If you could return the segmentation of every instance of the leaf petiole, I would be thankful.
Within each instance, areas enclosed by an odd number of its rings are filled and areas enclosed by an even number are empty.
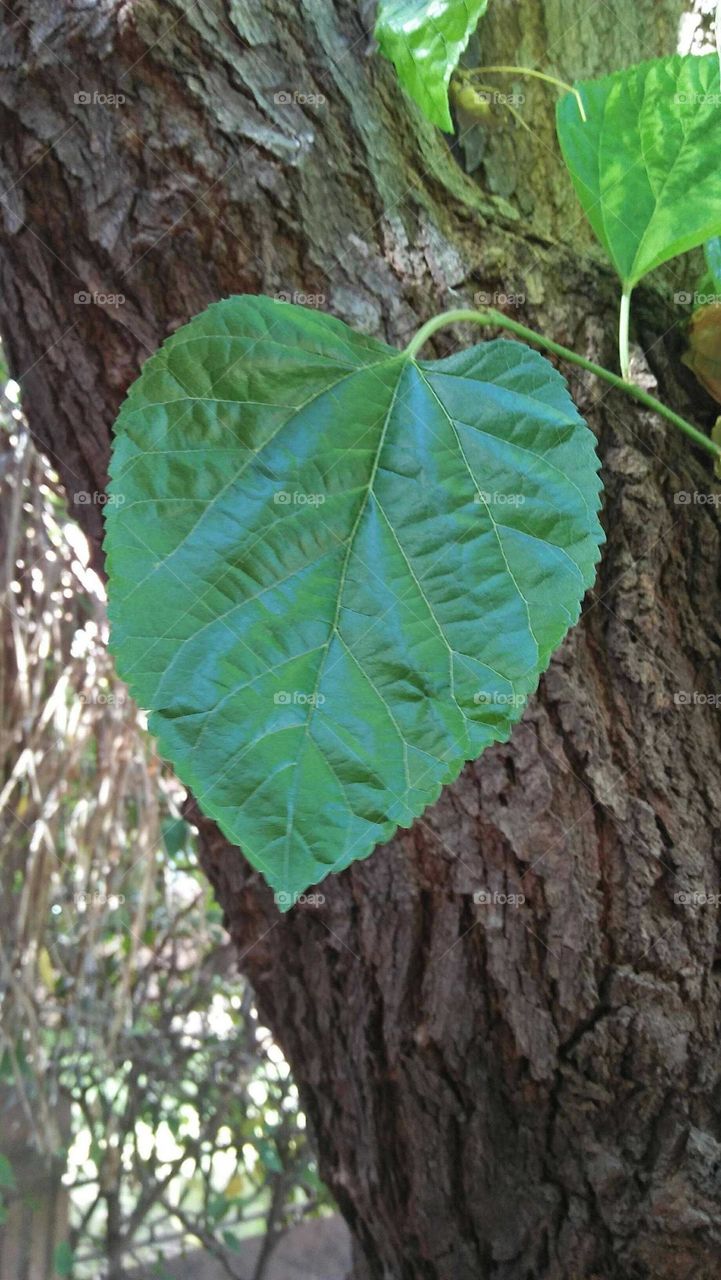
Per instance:
[[[624,288],[622,293],[619,317],[619,358],[622,377],[627,381],[630,381],[629,374],[630,369],[629,346],[629,336],[630,302],[631,292],[630,288]]]
[[[470,76],[486,73],[505,73],[532,77],[554,85],[571,94],[576,98],[581,119],[585,123],[587,118],[581,94],[576,88],[552,75],[521,66],[492,65],[494,66],[483,66],[466,70],[466,74]]]
[[[581,367],[627,394],[668,421],[716,459],[721,459],[721,447],[686,420],[635,384],[517,322],[500,312],[492,309],[481,311],[466,309],[453,309],[433,317],[422,326],[404,350],[406,355],[414,359],[422,347],[438,330],[457,323],[471,323],[486,327],[497,327],[505,329],[530,343]]]

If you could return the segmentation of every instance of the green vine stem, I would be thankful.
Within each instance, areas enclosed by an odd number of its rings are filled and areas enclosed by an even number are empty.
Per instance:
[[[440,329],[459,323],[470,323],[486,327],[497,327],[505,329],[541,348],[592,373],[666,419],[717,460],[721,459],[721,448],[694,426],[641,388],[565,347],[513,320],[502,313],[491,309],[484,311],[456,309],[439,314],[427,321],[418,331],[405,349],[405,354],[414,360],[425,343]]]
[[[619,318],[619,356],[621,373],[624,380],[629,381],[630,362],[629,351],[629,326],[631,289],[624,289],[622,294]]]
[[[571,85],[551,75],[523,66],[492,65],[468,69],[465,69],[467,76],[486,73],[493,73],[516,74],[536,78],[560,88],[572,94],[576,99],[580,115],[583,122],[588,122],[582,98],[580,92]]]

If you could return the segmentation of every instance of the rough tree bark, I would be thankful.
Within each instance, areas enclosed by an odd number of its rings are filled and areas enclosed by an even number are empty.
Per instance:
[[[575,399],[598,432],[604,464],[608,545],[581,623],[559,652],[512,740],[473,764],[414,829],[324,886],[326,905],[279,917],[263,885],[209,823],[200,820],[204,860],[264,1014],[287,1052],[317,1136],[322,1169],[355,1235],[357,1280],[676,1280],[716,1276],[721,1238],[718,910],[678,904],[675,892],[718,891],[719,719],[713,705],[675,705],[674,693],[721,691],[721,638],[718,602],[719,515],[712,503],[676,503],[677,492],[713,492],[708,464],[651,417],[569,370]],[[10,0],[3,6],[1,60],[3,203],[0,324],[34,433],[61,470],[70,494],[102,491],[112,422],[124,390],[160,339],[212,300],[234,291],[321,293],[324,307],[370,332],[401,342],[433,311],[484,292],[526,295],[515,314],[606,363],[614,363],[615,284],[594,248],[556,159],[549,90],[521,83],[532,139],[508,121],[481,143],[483,162],[469,179],[442,138],[420,120],[370,46],[371,5],[349,0],[201,0],[186,7],[173,0]],[[526,62],[573,78],[674,49],[680,2],[495,1],[481,31],[484,62]],[[710,405],[680,371],[667,280],[639,295],[640,333],[663,394],[682,411],[710,420]],[[477,888],[526,894],[519,909],[473,905]],[[74,303],[79,291],[126,295],[124,305]],[[100,506],[76,507],[91,538],[100,536]],[[325,96],[325,103],[273,101],[281,93]],[[77,94],[126,95],[124,103],[74,100]]]

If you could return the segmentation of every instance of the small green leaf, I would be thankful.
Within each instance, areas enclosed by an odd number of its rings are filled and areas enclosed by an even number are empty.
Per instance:
[[[562,152],[583,208],[628,292],[641,278],[657,266],[721,233],[721,89],[717,55],[677,56],[645,62],[601,79],[576,84],[582,95],[588,119],[580,120],[576,99],[568,93],[557,105],[557,129]]]
[[[236,1233],[230,1230],[224,1230],[222,1234],[223,1243],[230,1251],[238,1253],[242,1248],[242,1241]]]
[[[185,851],[190,842],[190,829],[186,821],[182,818],[172,819],[163,822],[162,827],[163,842],[167,853],[171,860],[176,859],[180,853]]]
[[[226,1215],[230,1207],[230,1203],[223,1195],[217,1194],[212,1196],[209,1200],[207,1208],[208,1217],[214,1222],[218,1222],[222,1217]]]
[[[65,1280],[72,1275],[74,1264],[74,1253],[70,1245],[67,1241],[62,1241],[55,1248],[53,1255],[53,1265],[56,1276],[61,1277],[61,1280]]]
[[[142,706],[151,708],[150,729],[204,810],[264,875],[285,910],[307,886],[369,854],[438,798],[441,788],[494,741],[505,740],[557,645],[576,620],[600,554],[599,482],[593,436],[574,408],[562,378],[544,358],[519,342],[491,341],[439,361],[416,359],[314,311],[257,297],[237,297],[214,305],[169,339],[134,384],[117,422],[106,517],[112,647],[121,674]]]
[[[488,0],[380,0],[375,35],[382,52],[394,65],[401,84],[431,122],[447,132],[454,131],[448,103],[448,89],[450,78],[477,25],[487,8]]]
[[[254,1143],[260,1159],[266,1169],[272,1173],[281,1173],[283,1167],[275,1143],[265,1139],[259,1139]]]

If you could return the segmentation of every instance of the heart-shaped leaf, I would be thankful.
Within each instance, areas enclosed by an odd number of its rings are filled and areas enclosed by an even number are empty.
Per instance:
[[[402,86],[431,122],[447,132],[454,131],[448,103],[448,89],[450,78],[488,4],[488,0],[380,0],[375,33],[381,51],[394,65]]]
[[[241,296],[214,305],[164,343],[132,388],[117,423],[106,517],[112,645],[120,672],[142,706],[152,708],[150,728],[199,803],[274,887],[282,907],[330,871],[342,869],[412,822],[487,744],[506,739],[553,651],[576,618],[600,554],[599,489],[594,438],[572,405],[563,380],[546,360],[519,342],[492,341],[439,361],[417,360],[317,312],[262,298]]]
[[[721,89],[717,55],[677,56],[645,62],[604,78],[579,84],[588,120],[581,121],[574,96],[567,94],[557,105],[557,128],[561,148],[580,201],[598,238],[605,247],[627,292],[646,274],[664,262],[700,244],[721,231]]]

